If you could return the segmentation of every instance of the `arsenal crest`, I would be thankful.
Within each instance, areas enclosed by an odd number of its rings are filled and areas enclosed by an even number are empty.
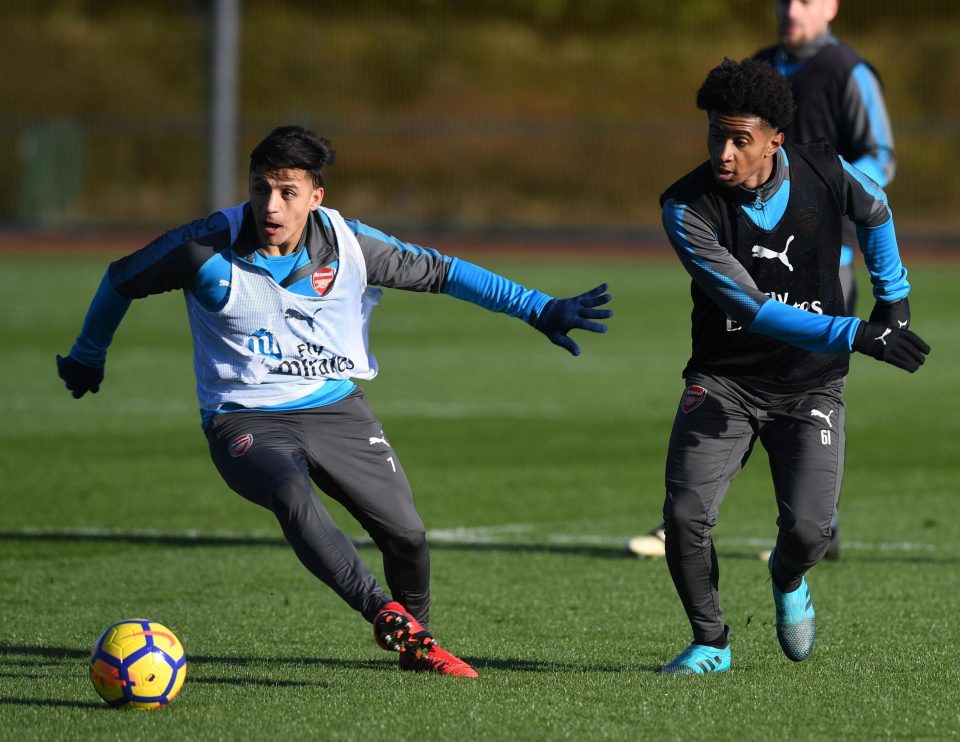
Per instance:
[[[335,274],[334,268],[327,266],[313,273],[311,278],[312,286],[316,293],[321,296],[325,295],[329,288],[334,278]]]
[[[684,393],[680,405],[681,411],[686,414],[691,412],[703,402],[708,391],[702,386],[695,385],[687,388]]]
[[[252,444],[253,440],[253,435],[248,433],[240,435],[233,439],[229,445],[228,450],[229,455],[234,458],[242,456],[247,452]]]

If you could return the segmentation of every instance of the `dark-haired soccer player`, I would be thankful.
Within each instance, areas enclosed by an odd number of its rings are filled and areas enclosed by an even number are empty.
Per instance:
[[[66,358],[57,357],[58,373],[76,398],[100,389],[108,346],[132,300],[171,290],[183,290],[194,344],[194,365],[203,426],[214,463],[227,484],[245,498],[272,511],[301,562],[374,626],[375,639],[382,648],[400,652],[400,669],[476,678],[473,667],[439,647],[429,632],[430,562],[424,526],[414,506],[409,484],[394,448],[352,379],[372,379],[378,367],[368,348],[368,321],[384,287],[445,294],[524,320],[575,356],[580,349],[567,333],[575,328],[604,333],[607,327],[592,320],[610,317],[605,285],[571,299],[555,299],[462,260],[395,239],[324,206],[324,168],[335,161],[330,142],[298,126],[276,128],[250,154],[249,201],[180,227],[110,265],[91,304],[81,334]],[[313,484],[346,507],[380,548],[390,596],[377,583],[350,540],[336,527],[313,490]]]
[[[924,361],[930,347],[891,315],[891,308],[911,290],[899,254],[891,213],[883,190],[824,143],[783,145],[783,131],[795,110],[788,81],[764,61],[726,59],[708,74],[695,99],[708,116],[707,161],[668,188],[661,198],[665,232],[692,280],[692,354],[683,372],[686,385],[675,419],[666,462],[664,513],[667,563],[693,632],[693,642],[661,669],[666,674],[721,672],[731,668],[729,640],[719,597],[719,568],[712,536],[722,498],[759,439],[768,454],[779,514],[776,547],[770,559],[778,639],[786,656],[800,662],[811,653],[816,633],[815,614],[805,574],[822,559],[827,548],[842,475],[844,443],[844,382],[851,352],[861,352],[914,373]],[[845,316],[839,274],[843,218],[854,219],[877,303],[870,321]]]

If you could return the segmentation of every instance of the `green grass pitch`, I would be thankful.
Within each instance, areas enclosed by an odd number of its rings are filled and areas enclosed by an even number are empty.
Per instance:
[[[776,641],[769,579],[756,553],[773,543],[775,512],[762,448],[728,493],[717,531],[724,605],[732,630],[733,672],[726,676],[665,678],[653,671],[689,642],[689,630],[663,562],[627,557],[625,540],[657,523],[662,498],[663,459],[689,345],[688,281],[676,261],[492,259],[484,263],[528,285],[566,296],[609,281],[616,311],[607,336],[578,336],[585,354],[573,359],[524,324],[447,298],[387,291],[372,330],[382,376],[365,384],[367,396],[404,464],[433,544],[433,630],[443,646],[469,659],[482,675],[477,681],[399,673],[393,656],[376,648],[369,627],[303,569],[281,538],[273,517],[228,491],[209,461],[194,400],[190,343],[181,296],[167,295],[135,303],[118,333],[101,393],[75,402],[55,376],[54,354],[68,351],[107,261],[104,257],[7,253],[0,276],[0,313],[4,330],[0,438],[0,738],[375,739],[424,740],[944,738],[959,735],[960,659],[960,524],[955,516],[960,494],[956,400],[958,266],[912,266],[914,328],[934,347],[927,365],[912,376],[864,357],[854,358],[847,394],[847,468],[842,500],[843,558],[809,573],[819,624],[818,644],[808,661],[796,666],[783,657]],[[159,713],[113,712],[98,700],[87,678],[87,653],[100,632],[114,620],[143,616],[162,622],[178,634],[188,653],[189,675],[180,697]],[[339,507],[328,505],[351,537],[364,536]],[[375,548],[360,546],[370,565],[381,574]]]

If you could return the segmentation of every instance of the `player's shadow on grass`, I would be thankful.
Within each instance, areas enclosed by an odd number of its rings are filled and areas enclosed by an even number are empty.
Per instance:
[[[35,646],[19,645],[8,645],[0,644],[0,667],[11,666],[22,666],[39,667],[49,665],[60,665],[62,660],[89,659],[90,651],[73,648]],[[37,657],[50,660],[50,662],[40,662],[33,660],[11,660],[10,657]]]
[[[120,543],[142,546],[171,546],[188,548],[205,547],[276,547],[291,548],[283,538],[210,534],[186,535],[140,532],[28,532],[0,531],[0,541],[39,542],[61,543],[65,542]],[[625,548],[585,544],[507,543],[461,543],[445,541],[431,541],[428,535],[431,550],[480,551],[519,553],[551,553],[569,555],[591,556],[597,558],[622,559],[627,553]],[[375,548],[370,539],[354,538],[353,542],[359,548]]]
[[[233,547],[256,546],[269,547],[290,546],[281,538],[214,534],[204,535],[183,535],[143,532],[74,532],[70,531],[60,532],[55,531],[21,532],[0,531],[0,541],[67,543],[125,543],[130,545],[193,547]]]
[[[91,709],[98,709],[111,710],[108,706],[101,702],[91,701],[88,702],[52,699],[10,698],[4,697],[0,697],[0,706],[5,705],[33,706],[38,707],[74,708]]]
[[[190,684],[213,685],[246,686],[274,687],[315,688],[328,689],[332,687],[330,683],[319,681],[312,681],[281,679],[221,677],[209,677],[190,675]]]
[[[431,551],[459,551],[513,553],[520,554],[528,553],[591,557],[599,559],[613,559],[620,560],[630,556],[625,547],[619,547],[584,544],[553,544],[533,542],[527,543],[520,542],[512,543],[460,543],[444,541],[436,542],[430,541],[428,533],[428,541]]]
[[[88,660],[90,653],[79,649],[58,647],[44,647],[0,644],[0,677],[10,678],[16,680],[36,680],[43,681],[47,676],[43,674],[29,671],[42,668],[60,668],[67,664],[72,665],[76,662]],[[19,698],[0,696],[0,705],[10,705],[40,707],[93,709],[102,708],[107,709],[107,705],[97,701],[78,701],[61,699]],[[7,670],[10,668],[25,668],[22,670]]]
[[[290,666],[318,666],[343,669],[374,670],[382,671],[396,667],[396,656],[365,660],[301,656],[281,657],[243,656],[217,656],[189,653],[188,658],[188,674],[191,684],[232,686],[331,688],[332,684],[322,680],[290,679]],[[75,648],[0,644],[0,677],[24,680],[41,680],[46,676],[37,670],[73,666],[89,659],[90,652]],[[102,703],[41,699],[0,697],[0,704],[40,706],[102,707]],[[265,669],[268,677],[245,677],[236,675],[236,669],[251,666],[261,672]],[[232,668],[233,674],[228,676],[218,670],[217,666]]]
[[[338,658],[312,657],[276,657],[266,658],[239,656],[196,656],[195,661],[204,663],[239,666],[254,664],[308,666],[317,666],[346,669],[383,671],[397,669],[397,654],[385,654],[382,658],[366,660],[353,660]],[[614,666],[591,663],[574,663],[515,658],[488,658],[465,656],[463,657],[479,670],[505,670],[514,672],[537,673],[572,672],[598,672],[613,673],[639,669],[632,665]]]
[[[500,670],[513,672],[532,673],[619,673],[633,671],[639,669],[634,665],[609,665],[586,662],[580,663],[558,662],[530,659],[503,658],[489,659],[470,657],[463,657],[481,673],[486,670]]]
[[[42,532],[0,531],[0,541],[62,543],[66,542],[119,543],[141,546],[155,546],[192,548],[201,547],[249,547],[290,548],[286,541],[280,537],[209,534],[187,535],[140,532]],[[467,543],[431,540],[428,532],[428,540],[431,550],[513,553],[522,554],[526,553],[551,554],[613,560],[638,559],[629,553],[625,547],[575,543],[565,544],[534,542],[477,542]],[[921,553],[885,552],[864,549],[856,551],[846,550],[842,561],[851,562],[905,564],[960,564],[960,556],[933,552]],[[741,547],[726,548],[721,544],[717,546],[719,555],[724,558],[757,560],[757,550],[745,550]],[[353,542],[358,548],[376,550],[370,539],[353,538]]]
[[[205,665],[223,665],[236,667],[249,666],[323,666],[350,669],[374,669],[381,670],[396,665],[396,655],[387,656],[383,658],[364,660],[355,660],[339,658],[300,656],[282,657],[223,656],[190,654],[187,662]],[[220,682],[218,679],[211,682]]]
[[[288,667],[322,667],[353,670],[392,671],[397,669],[397,655],[391,654],[375,659],[350,659],[326,657],[282,656],[275,657],[195,654],[188,653],[188,679],[191,684],[198,685],[279,688],[331,688],[334,684],[319,680],[291,680]],[[617,673],[639,669],[631,665],[614,666],[592,663],[575,663],[513,658],[468,658],[479,671],[496,670],[525,673],[561,673],[578,672]],[[55,666],[88,660],[89,652],[73,648],[0,645],[0,666],[29,668]],[[107,708],[104,704],[97,702],[64,701],[45,699],[17,699],[0,697],[0,704],[35,706],[94,708]],[[269,677],[249,678],[235,675],[227,676],[218,673],[218,666],[229,668],[255,667],[262,671],[265,667],[269,675],[282,675],[282,678]],[[27,673],[0,671],[0,677],[43,679],[42,675]],[[10,659],[19,657],[36,659]]]
[[[397,669],[397,656],[393,654],[374,659],[350,659],[327,657],[289,656],[268,657],[239,655],[213,655],[188,653],[188,677],[191,684],[216,686],[296,688],[330,688],[333,684],[320,680],[290,679],[290,667],[322,667],[383,672]],[[74,648],[0,644],[0,677],[44,679],[42,675],[28,672],[31,668],[54,667],[88,660],[90,652]],[[655,666],[641,667],[628,663],[620,665],[560,662],[532,659],[466,657],[479,671],[498,670],[522,673],[565,673],[576,672],[617,673],[634,671],[657,670]],[[104,704],[94,701],[86,702],[50,699],[24,699],[0,697],[0,704],[34,706],[92,708],[107,708]],[[236,670],[247,666],[267,671],[268,677],[243,677],[237,675]],[[225,676],[218,668],[233,668],[233,672]],[[1,668],[24,668],[25,672],[5,671]]]

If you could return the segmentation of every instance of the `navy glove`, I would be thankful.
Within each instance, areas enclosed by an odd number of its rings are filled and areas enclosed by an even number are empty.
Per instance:
[[[852,349],[893,365],[913,373],[924,363],[926,355],[931,351],[930,346],[912,331],[898,327],[896,322],[890,324],[880,321],[860,322],[857,330]]]
[[[909,305],[907,297],[894,302],[877,301],[869,318],[870,322],[882,322],[887,325],[901,329],[908,329],[911,317]]]
[[[607,289],[607,284],[602,284],[588,292],[568,299],[552,299],[544,307],[534,323],[534,327],[543,333],[554,343],[566,349],[574,356],[580,355],[580,348],[567,334],[573,329],[584,329],[592,332],[603,333],[607,331],[606,325],[591,321],[595,319],[605,319],[614,315],[611,310],[593,308],[610,302],[611,296],[604,293]]]
[[[79,399],[87,392],[97,393],[104,376],[104,369],[91,367],[77,361],[70,356],[64,357],[56,355],[58,374],[74,398]]]

